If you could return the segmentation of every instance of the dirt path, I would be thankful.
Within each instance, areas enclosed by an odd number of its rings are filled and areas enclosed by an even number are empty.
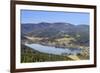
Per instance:
[[[68,57],[74,60],[80,60],[79,57],[78,57],[75,55],[69,55]]]

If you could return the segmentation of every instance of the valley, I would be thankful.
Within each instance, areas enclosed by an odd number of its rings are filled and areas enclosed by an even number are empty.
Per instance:
[[[42,23],[34,24],[29,24],[31,23],[26,24],[22,24],[21,27],[21,46],[22,44],[21,51],[21,55],[22,61],[21,59],[22,64],[24,62],[36,62],[53,61],[59,61],[63,60],[61,61],[67,60],[65,61],[72,60],[84,60],[89,59],[89,26],[87,25],[74,25],[69,23],[57,22],[59,23],[54,23],[40,22]],[[44,52],[46,53],[36,50],[36,48],[34,48],[24,45],[26,44],[39,44],[43,46],[53,47],[58,48],[62,48],[62,50],[68,50],[72,51],[73,53],[62,53],[61,55],[50,53]],[[75,50],[79,50],[81,51],[74,54],[73,50],[74,51],[77,51]],[[50,48],[53,49],[55,48]],[[29,59],[30,61],[27,60]],[[37,60],[34,60],[35,59]]]

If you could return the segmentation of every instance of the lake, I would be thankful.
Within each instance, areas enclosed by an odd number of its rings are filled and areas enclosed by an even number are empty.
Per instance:
[[[26,42],[25,46],[27,46],[37,51],[44,53],[52,54],[59,55],[66,55],[73,54],[74,55],[81,52],[81,51],[82,50],[77,48],[72,50],[71,48],[58,48],[50,46],[46,46],[39,44],[27,44]]]

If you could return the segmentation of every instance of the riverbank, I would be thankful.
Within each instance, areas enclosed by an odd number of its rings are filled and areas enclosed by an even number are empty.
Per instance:
[[[57,48],[71,48],[71,49],[78,48],[78,49],[81,49],[86,46],[77,45],[77,44],[73,43],[73,41],[76,41],[74,38],[71,37],[63,37],[63,38],[52,38],[51,40],[50,38],[40,38],[40,37],[28,37],[28,36],[25,36],[29,40],[29,42],[27,41],[28,43],[37,43],[37,44],[40,44],[45,46],[52,46],[52,47],[57,47]],[[30,42],[31,41],[31,42]]]
[[[84,46],[73,43],[74,40],[75,42],[75,39],[71,37],[66,38],[68,37],[62,38],[54,38],[50,39],[46,38],[34,37],[27,37],[26,35],[27,41],[24,41],[24,43],[25,45],[25,42],[31,44],[35,44],[33,43],[40,44],[46,46],[53,47],[57,48],[61,48],[65,49],[68,48],[72,50],[75,50],[77,47],[77,49],[81,49],[81,52],[76,55],[82,60],[87,59],[89,59],[90,55],[89,57],[89,47],[88,46]],[[65,54],[63,55],[71,55],[69,54],[63,53]],[[53,49],[54,48],[52,48],[52,49]]]
[[[56,61],[70,61],[74,60],[69,57],[60,55],[56,55],[44,53],[40,52],[30,48],[31,47],[24,46],[26,45],[20,45],[22,46],[21,51],[21,63],[25,63],[36,62],[43,62]]]

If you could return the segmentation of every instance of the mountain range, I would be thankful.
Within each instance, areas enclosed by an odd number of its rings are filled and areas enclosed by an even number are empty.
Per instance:
[[[55,36],[59,37],[62,36],[66,34],[71,36],[75,36],[76,34],[84,36],[85,35],[87,37],[89,37],[89,25],[82,24],[80,25],[76,25],[68,23],[60,22],[52,23],[43,22],[39,23],[35,24],[37,23],[29,23],[21,24],[21,34],[24,35],[32,36],[41,37],[57,37]]]

